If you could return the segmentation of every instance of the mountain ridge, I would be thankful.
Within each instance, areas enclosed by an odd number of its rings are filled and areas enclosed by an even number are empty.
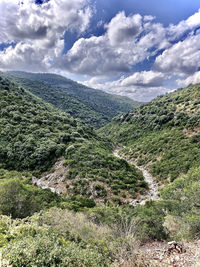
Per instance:
[[[129,199],[135,199],[137,195],[146,191],[147,186],[141,173],[136,169],[124,161],[116,158],[112,154],[112,144],[105,138],[100,137],[96,133],[90,126],[84,125],[69,115],[56,109],[51,105],[36,97],[22,87],[6,79],[1,78],[0,83],[0,124],[1,128],[0,135],[0,168],[4,169],[22,171],[30,171],[39,179],[48,170],[47,176],[55,171],[54,164],[64,157],[61,166],[62,171],[54,180],[56,185],[60,180],[64,181],[65,190],[63,192],[71,196],[75,195],[80,196],[91,197],[96,200],[105,198],[105,201],[118,201],[122,203]]]
[[[33,266],[37,265],[46,266],[95,266],[145,266],[150,265],[166,266],[176,263],[182,266],[188,266],[192,259],[194,263],[198,262],[199,256],[197,252],[199,244],[200,233],[199,229],[200,185],[200,169],[199,165],[200,145],[200,119],[200,84],[158,98],[147,104],[143,105],[129,113],[116,117],[113,121],[100,130],[101,136],[91,127],[83,124],[78,120],[63,112],[36,96],[19,84],[13,82],[0,73],[0,266]],[[143,174],[134,166],[135,162],[143,172],[145,165],[147,171],[152,173],[161,186],[156,199],[151,199],[152,188],[146,183]],[[180,253],[166,241],[175,240],[181,249]],[[120,150],[114,151],[116,144],[121,146]],[[121,155],[126,159],[114,157]],[[184,240],[193,241],[189,243]]]
[[[47,102],[52,104],[58,108],[68,113],[74,117],[79,118],[84,122],[92,125],[97,128],[101,127],[110,121],[114,117],[119,114],[127,113],[127,112],[140,105],[140,102],[134,101],[126,97],[116,95],[112,95],[100,90],[90,88],[66,78],[57,74],[43,73],[10,72],[8,74],[13,76],[14,80],[20,84],[26,87],[26,89],[30,91]]]

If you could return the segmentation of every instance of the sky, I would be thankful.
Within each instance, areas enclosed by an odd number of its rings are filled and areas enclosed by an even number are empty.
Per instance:
[[[100,89],[110,93],[124,95],[139,101],[149,101],[157,96],[181,87],[200,82],[200,0],[139,0],[33,0],[0,0],[0,70],[4,71],[11,70],[17,70],[35,72],[50,72],[60,74],[94,88]]]

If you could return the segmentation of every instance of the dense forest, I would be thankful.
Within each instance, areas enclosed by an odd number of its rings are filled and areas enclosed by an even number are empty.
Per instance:
[[[84,123],[94,126],[95,128],[99,128],[111,121],[112,118],[116,116],[130,111],[134,108],[139,106],[140,103],[129,98],[121,96],[108,94],[102,91],[90,88],[61,76],[53,74],[43,73],[39,73],[13,72],[9,72],[9,77],[35,95],[41,98],[45,101],[53,105],[59,109],[71,115],[72,117],[80,119]]]
[[[0,73],[0,262],[2,266],[67,266],[92,266],[150,266],[138,246],[154,241],[169,241],[198,240],[200,236],[200,222],[199,218],[200,208],[200,139],[200,85],[191,86],[157,98],[148,104],[144,104],[124,115],[120,114],[104,127],[96,131],[92,128],[93,123],[79,120],[59,109],[59,97],[54,99],[56,91],[66,100],[65,105],[69,102],[70,109],[73,103],[70,92],[70,101],[65,93],[66,79],[62,77],[45,74],[37,74],[34,82],[30,77],[16,78]],[[128,160],[135,160],[137,165],[145,167],[155,178],[160,188],[158,201],[148,201],[142,205],[131,205],[132,201],[146,196],[149,187],[142,172]],[[74,100],[80,109],[90,110],[90,106],[76,101],[76,96]],[[114,157],[113,152],[117,147],[122,158]],[[41,87],[47,92],[44,99],[44,92],[40,95]]]
[[[125,115],[114,118],[112,122],[98,131],[103,135],[108,136],[118,144],[121,144],[121,153],[130,159],[135,159],[138,165],[146,166],[153,176],[155,177],[162,188],[160,192],[161,200],[156,202],[156,205],[162,205],[166,211],[165,222],[164,224],[168,230],[170,236],[177,239],[200,238],[200,222],[199,218],[200,210],[200,185],[199,181],[200,177],[200,173],[199,169],[200,163],[200,85],[196,84],[183,89],[176,90],[175,92],[158,97],[150,103],[145,104]]]
[[[157,177],[157,179],[163,181],[167,179],[174,180],[181,174],[187,173],[190,168],[200,166],[200,107],[200,85],[195,85],[184,89],[180,89],[172,93],[157,98],[148,104],[144,104],[135,110],[122,116],[117,116],[112,122],[99,131],[116,141],[115,142],[120,143],[126,146],[124,152],[132,158],[137,159],[137,163],[140,165],[146,165],[148,164],[152,174]]]

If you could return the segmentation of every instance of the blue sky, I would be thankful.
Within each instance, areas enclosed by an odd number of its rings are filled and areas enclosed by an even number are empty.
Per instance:
[[[0,69],[4,71],[13,69],[18,70],[38,72],[52,72],[61,74],[95,88],[101,89],[109,92],[128,96],[141,101],[148,101],[157,96],[179,87],[187,86],[188,84],[200,82],[200,3],[196,0],[191,1],[185,0],[169,1],[159,0],[73,0],[22,0],[0,0]]]
[[[99,0],[95,1],[90,1],[90,5],[95,7],[96,10],[94,15],[91,20],[91,24],[86,34],[81,35],[87,37],[92,34],[97,36],[102,35],[105,31],[103,24],[101,27],[97,27],[97,23],[102,20],[107,23],[120,11],[124,10],[127,16],[131,14],[135,14],[138,13],[142,15],[150,15],[155,16],[155,21],[159,22],[166,26],[167,26],[171,23],[176,24],[180,21],[186,19],[193,14],[200,8],[200,4],[199,0],[194,0],[190,1],[186,0],[166,0],[168,1],[160,0]],[[73,44],[78,38],[77,34],[68,32],[70,36],[70,40],[66,44],[66,50],[72,47]]]

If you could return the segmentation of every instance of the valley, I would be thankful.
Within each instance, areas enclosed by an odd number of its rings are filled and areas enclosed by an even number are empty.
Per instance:
[[[78,117],[59,105],[59,101],[64,103],[68,109],[77,96],[73,100],[71,92],[67,100],[65,91],[66,79],[48,74],[0,73],[0,222],[0,261],[3,266],[34,266],[36,261],[42,266],[166,266],[166,262],[175,263],[179,266],[188,266],[194,244],[199,248],[200,228],[200,141],[200,85],[198,84],[158,97],[150,102],[134,107],[130,112],[119,110],[115,101],[114,108],[120,112],[95,125],[91,117],[91,105],[86,102],[76,102],[77,107],[86,112],[89,119]],[[173,251],[170,255],[156,254],[156,250],[168,248],[168,242],[173,240],[183,243],[186,249],[186,254]],[[98,99],[100,92],[84,88],[92,95]],[[108,107],[107,112],[113,106],[104,100],[111,97],[104,95],[102,100]],[[195,267],[200,255],[196,250],[193,259]],[[153,259],[155,254],[161,259]],[[59,78],[61,82],[55,87]],[[40,96],[41,88],[45,89]],[[100,104],[95,111],[99,112]],[[86,100],[91,103],[93,98]]]
[[[0,0],[0,267],[200,267],[200,47],[200,1],[116,0]]]
[[[159,198],[159,187],[157,183],[155,182],[155,178],[153,178],[151,174],[148,171],[146,167],[138,166],[136,162],[132,159],[127,161],[133,165],[142,172],[145,181],[148,185],[148,190],[147,195],[142,196],[142,198],[138,200],[139,199],[134,200],[129,204],[134,206],[137,205],[143,205],[147,202],[146,201],[154,200],[158,200]],[[113,151],[113,155],[120,158],[124,158],[126,160],[123,155],[120,154],[120,148],[117,148]]]
[[[111,121],[113,117],[130,111],[134,108],[139,106],[141,103],[130,99],[130,98],[117,95],[112,95],[99,90],[90,88],[61,76],[53,74],[47,73],[38,73],[16,72],[7,72],[6,74],[8,78],[13,80],[25,88],[33,94],[41,98],[46,102],[50,103],[57,108],[67,113],[73,117],[81,120],[82,123],[88,124],[96,128],[99,128],[103,126],[107,123]]]

